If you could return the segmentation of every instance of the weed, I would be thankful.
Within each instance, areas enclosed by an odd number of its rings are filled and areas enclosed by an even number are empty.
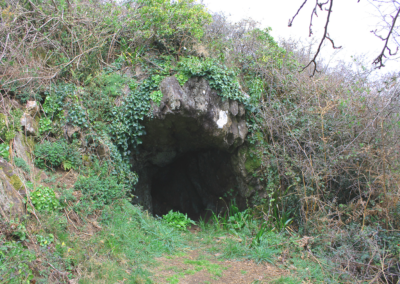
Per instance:
[[[54,235],[52,234],[48,234],[48,236],[38,235],[36,235],[36,239],[39,245],[43,247],[46,246],[47,246],[54,242]]]
[[[195,266],[195,270],[199,271],[203,269],[204,269],[211,274],[217,277],[221,277],[222,275],[223,270],[224,270],[228,269],[225,267],[221,267],[220,265],[209,262],[211,261],[205,260],[185,260],[184,262],[185,264],[189,264]]]
[[[190,224],[196,225],[194,224],[197,224],[186,215],[188,214],[184,214],[180,212],[175,212],[171,210],[171,211],[168,212],[168,214],[164,215],[163,218],[168,224],[179,229],[184,229],[185,231]]]

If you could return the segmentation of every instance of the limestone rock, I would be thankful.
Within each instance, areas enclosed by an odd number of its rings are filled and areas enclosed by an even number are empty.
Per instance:
[[[148,145],[159,147],[167,146],[168,150],[161,152],[170,152],[175,150],[175,146],[171,148],[167,145],[178,145],[178,152],[187,151],[186,147],[191,147],[194,149],[211,147],[225,150],[231,152],[243,143],[248,132],[244,117],[244,107],[237,102],[229,99],[223,99],[215,90],[211,89],[207,81],[203,78],[192,78],[187,81],[183,88],[179,84],[175,76],[164,79],[160,85],[163,96],[159,106],[153,105],[153,113],[154,119],[150,120],[145,123],[147,134],[144,138],[143,143],[144,147]],[[149,139],[156,139],[159,143],[152,143]]]
[[[7,162],[4,159],[0,158],[0,214],[2,214],[4,218],[8,218],[21,217],[25,212],[25,208],[21,194],[17,191],[22,188],[23,184],[19,178],[14,172],[12,166]]]
[[[26,113],[25,112],[22,116],[20,121],[25,130],[28,135],[32,135],[32,136],[36,135],[36,134],[38,130],[38,123],[33,117]]]
[[[39,107],[36,101],[27,101],[25,113],[29,114],[31,117],[35,117],[39,112]]]
[[[16,156],[23,159],[26,163],[30,164],[30,161],[29,156],[27,150],[26,146],[25,148],[23,141],[27,138],[20,133],[17,133],[14,139],[14,150],[16,154]]]

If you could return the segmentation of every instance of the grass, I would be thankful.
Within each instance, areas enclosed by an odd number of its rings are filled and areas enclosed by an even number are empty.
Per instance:
[[[289,251],[288,261],[281,265],[282,269],[291,271],[292,275],[279,278],[273,283],[300,283],[305,280],[317,283],[336,283],[333,276],[325,272],[323,267],[327,265],[322,261],[316,262],[313,258],[301,257],[302,253],[296,244],[297,238],[284,233],[270,232],[265,234],[259,245],[252,247],[252,236],[250,230],[239,230],[233,235],[229,232],[211,224],[205,224],[202,231],[195,234],[177,229],[169,225],[165,221],[155,218],[140,208],[131,204],[127,201],[120,201],[104,209],[98,220],[101,229],[89,236],[84,226],[79,227],[81,231],[70,230],[66,216],[60,212],[41,216],[42,228],[39,233],[43,235],[55,234],[54,253],[44,248],[42,255],[38,258],[44,258],[59,270],[68,272],[71,277],[79,273],[80,277],[79,283],[115,283],[119,282],[134,283],[154,283],[153,276],[160,266],[159,261],[155,259],[162,256],[173,261],[181,261],[182,266],[173,264],[167,266],[166,270],[174,273],[164,279],[170,283],[177,283],[185,276],[194,274],[200,271],[205,271],[214,279],[219,279],[227,268],[217,260],[252,260],[258,263],[267,262],[280,265],[276,260],[284,251]],[[37,283],[46,283],[46,279],[53,269],[46,269],[41,278],[36,276]],[[188,252],[196,250],[200,252],[194,259],[190,259]],[[237,272],[246,276],[247,270],[241,270]]]
[[[125,279],[144,281],[143,283],[151,283],[149,278],[150,274],[145,268],[156,264],[154,258],[166,254],[172,254],[181,248],[186,247],[181,233],[168,225],[155,219],[139,208],[128,203],[128,201],[121,204],[114,206],[103,211],[102,224],[105,229],[92,239],[92,243],[99,244],[97,250],[98,254],[107,256],[109,261],[108,264],[102,264],[102,267],[94,268],[98,273],[88,275],[86,278],[91,281],[99,281],[108,275],[113,272],[113,282]],[[129,267],[133,267],[134,273],[128,273]]]

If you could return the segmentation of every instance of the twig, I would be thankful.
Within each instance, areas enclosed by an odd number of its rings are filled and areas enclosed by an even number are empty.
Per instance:
[[[4,57],[6,49],[7,49],[7,46],[9,38],[9,34],[7,34],[5,45],[1,56],[0,57],[0,64],[2,62],[2,58]]]
[[[378,65],[379,63],[379,66],[375,68],[379,69],[385,66],[383,63],[383,58],[387,56],[384,55],[386,48],[389,52],[389,55],[393,55],[397,54],[398,48],[397,46],[397,49],[395,53],[392,53],[389,47],[388,46],[389,39],[392,33],[396,23],[397,18],[399,17],[400,11],[400,6],[394,18],[393,18],[391,27],[388,34],[386,38],[383,38],[379,36],[374,32],[373,33],[377,36],[383,40],[385,40],[385,43],[383,48],[381,52],[378,56],[373,62],[373,64]]]
[[[303,71],[307,68],[312,64],[314,64],[314,69],[312,75],[309,77],[313,77],[315,74],[315,72],[319,72],[317,69],[317,65],[316,61],[317,57],[320,52],[322,45],[325,40],[326,39],[330,40],[334,49],[340,49],[341,47],[342,46],[337,47],[335,46],[333,41],[329,36],[327,30],[328,32],[328,28],[331,12],[332,14],[333,0],[330,0],[330,6],[328,10],[328,13],[326,23],[324,29],[324,34],[321,40],[316,53],[315,54],[312,60],[304,67],[303,67],[301,71]],[[312,20],[311,18],[310,29],[310,37],[312,33],[311,28]],[[319,4],[320,8],[324,5],[328,3],[328,2],[324,3]],[[315,7],[313,12],[314,14],[315,12]]]
[[[296,13],[292,18],[293,19],[289,19],[288,27],[291,27],[293,23],[294,20],[304,6],[308,0],[305,0]]]

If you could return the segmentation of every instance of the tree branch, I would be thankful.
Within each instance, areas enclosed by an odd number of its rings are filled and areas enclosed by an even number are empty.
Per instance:
[[[386,38],[382,38],[381,36],[377,36],[380,38],[385,41],[385,44],[381,52],[378,56],[373,62],[374,65],[380,65],[375,68],[381,69],[380,68],[385,66],[383,63],[383,58],[386,58],[385,54],[384,54],[387,49],[389,51],[389,55],[393,55],[397,54],[398,48],[397,46],[396,52],[392,53],[390,48],[388,47],[388,43],[391,35],[395,26],[397,18],[399,17],[400,11],[400,6],[399,9],[398,9],[395,17],[393,19],[392,17],[392,22],[391,27],[388,34]],[[373,32],[377,37],[376,32],[377,31]]]
[[[317,64],[316,60],[318,55],[320,52],[322,46],[325,39],[327,39],[331,42],[334,49],[340,49],[341,47],[342,46],[338,47],[335,46],[333,41],[329,36],[328,31],[328,27],[330,19],[330,16],[332,12],[333,2],[333,0],[330,0],[330,6],[329,6],[327,18],[324,30],[324,34],[321,40],[316,53],[315,54],[313,58],[301,71],[303,71],[307,68],[312,64],[314,64],[314,68],[313,72],[311,76],[312,78],[315,74],[315,72],[319,72],[317,69]],[[323,3],[319,3],[317,2],[316,6],[318,5],[319,8],[322,9],[322,6],[329,3],[329,0],[327,2]],[[312,33],[311,28],[312,23],[312,19],[311,17],[310,30],[310,37]],[[316,13],[316,7],[314,7],[313,13]]]
[[[292,18],[293,19],[289,19],[288,27],[291,27],[294,20],[304,6],[308,0],[305,0],[296,13]]]

